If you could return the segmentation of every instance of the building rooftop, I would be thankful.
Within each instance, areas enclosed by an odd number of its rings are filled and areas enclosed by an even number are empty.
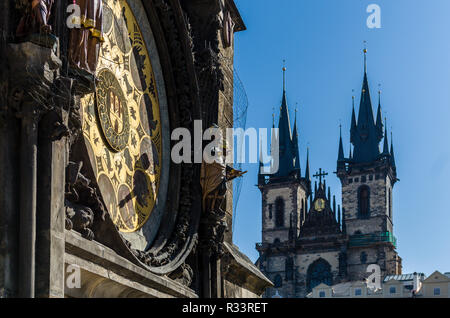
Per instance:
[[[410,273],[412,274],[393,275],[389,275],[385,277],[384,282],[387,282],[393,279],[399,281],[412,281],[414,278],[414,273]],[[423,273],[417,273],[420,277],[425,278],[425,274]]]

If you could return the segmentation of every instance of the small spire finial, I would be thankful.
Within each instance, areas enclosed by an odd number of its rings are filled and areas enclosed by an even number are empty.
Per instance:
[[[363,48],[364,56],[364,71],[366,74],[367,68],[367,45],[366,47],[367,41],[364,41],[364,50]]]
[[[287,69],[286,68],[285,64],[286,60],[283,60],[283,69],[282,67],[283,73],[283,91],[285,91],[286,87],[286,81],[285,74]]]

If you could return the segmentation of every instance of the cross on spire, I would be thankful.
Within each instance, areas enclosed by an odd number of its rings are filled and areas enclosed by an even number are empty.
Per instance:
[[[324,171],[322,171],[322,168],[319,168],[319,172],[318,172],[314,175],[313,176],[313,177],[318,178],[319,178],[319,184],[322,184],[322,178],[323,178],[329,174]]]

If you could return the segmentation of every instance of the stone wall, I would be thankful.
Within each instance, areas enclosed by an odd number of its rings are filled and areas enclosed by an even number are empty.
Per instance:
[[[370,233],[380,231],[388,231],[392,233],[393,228],[391,219],[389,217],[389,202],[388,197],[391,186],[390,176],[379,173],[363,173],[352,175],[342,182],[342,205],[345,210],[346,223],[347,227],[347,233],[351,235],[360,230],[362,234]],[[370,219],[366,220],[362,220],[358,219],[358,190],[362,185],[367,185],[370,189]],[[377,220],[373,217],[379,217]],[[391,203],[392,205],[392,196]]]
[[[306,193],[302,187],[298,184],[278,184],[276,185],[267,186],[262,192],[263,201],[262,204],[262,222],[263,226],[262,241],[264,243],[272,243],[278,238],[282,243],[289,239],[290,216],[292,212],[297,217],[294,225],[295,231],[295,236],[298,236],[300,225],[300,216],[302,201],[306,201]],[[284,227],[278,228],[275,225],[275,200],[280,197],[284,200]],[[272,218],[271,216],[270,209],[272,209]]]

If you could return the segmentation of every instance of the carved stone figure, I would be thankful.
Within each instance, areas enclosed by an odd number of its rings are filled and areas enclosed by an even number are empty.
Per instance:
[[[194,273],[192,269],[188,264],[184,263],[183,263],[177,270],[170,274],[170,278],[181,283],[182,284],[188,287],[192,284]]]
[[[71,203],[70,201],[66,201],[66,229],[73,229],[78,232],[81,233],[83,237],[89,240],[94,240],[94,235],[93,231],[89,227],[93,225],[94,219],[94,214],[92,210],[88,207],[77,204]]]
[[[66,207],[66,229],[73,229],[78,232],[79,232],[86,238],[90,240],[94,239],[94,234],[90,228],[93,225],[95,216],[105,221],[106,210],[95,188],[90,185],[91,181],[80,173],[83,164],[82,162],[76,163],[70,162],[67,168],[66,175],[67,182],[66,187],[65,201]]]
[[[69,47],[69,62],[73,71],[77,71],[81,75],[93,75],[96,71],[101,42],[103,42],[102,15],[102,0],[75,0],[76,4],[80,7],[81,11],[80,28],[74,28],[71,30]]]

